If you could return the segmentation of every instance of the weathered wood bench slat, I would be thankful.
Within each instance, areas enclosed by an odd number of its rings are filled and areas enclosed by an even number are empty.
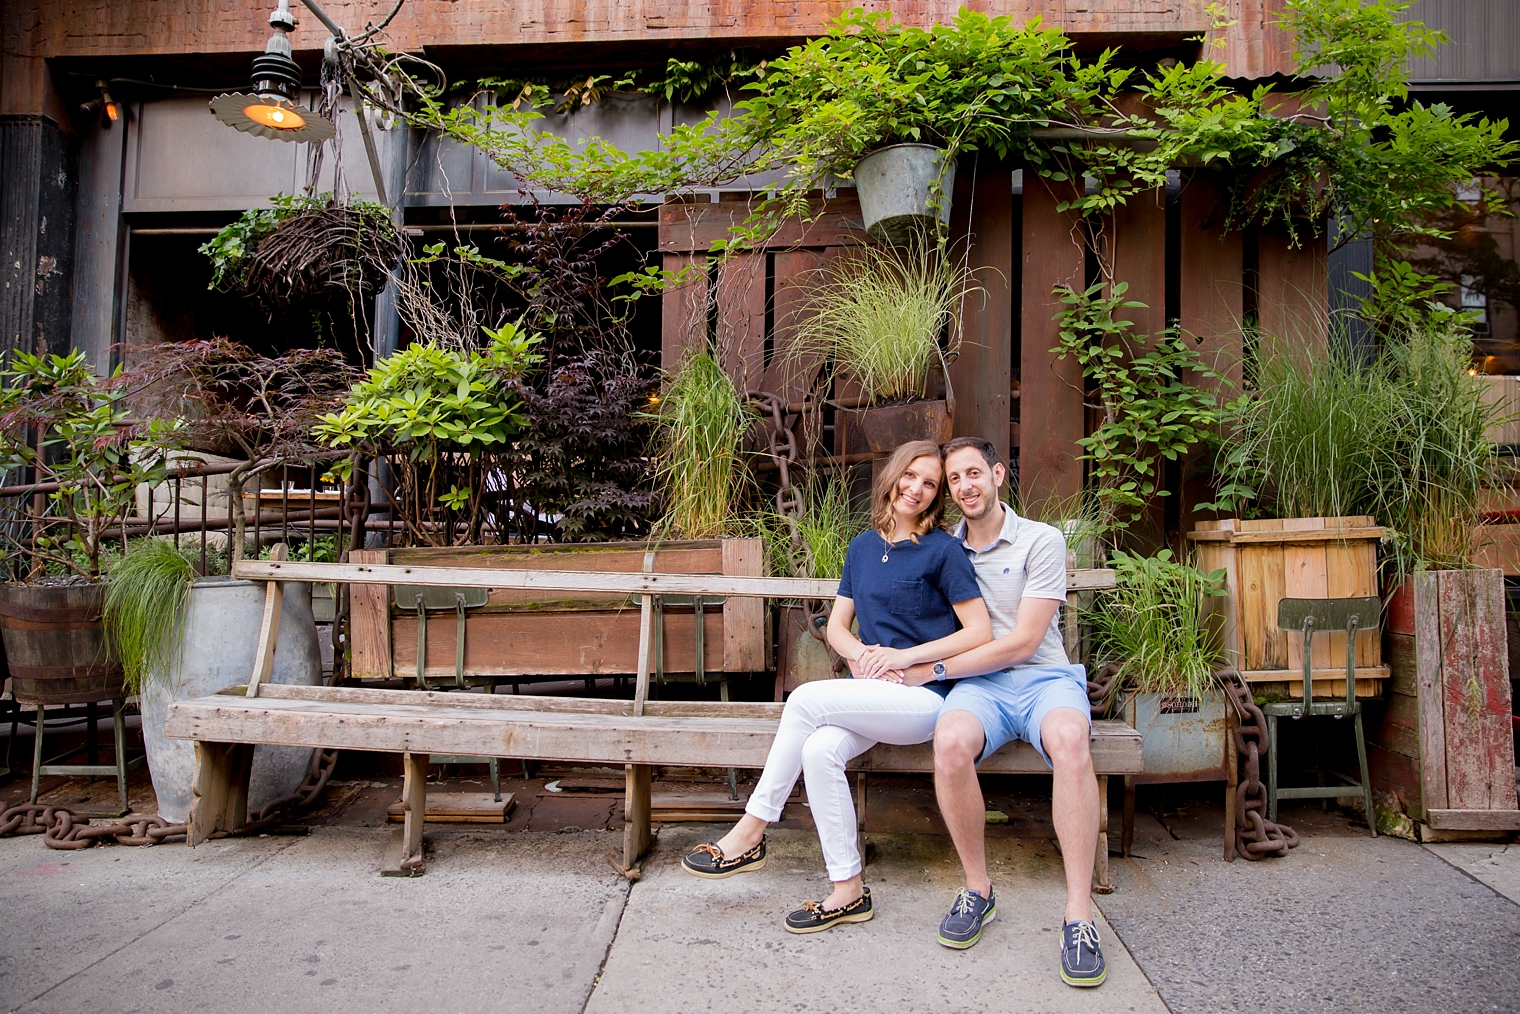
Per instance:
[[[798,599],[834,597],[836,582],[724,575],[452,568],[359,563],[316,564],[274,560],[237,562],[234,577],[270,581],[327,581],[363,585],[409,585],[633,594],[642,596],[635,700],[621,701],[257,684],[264,673],[260,666],[243,697],[228,693],[170,705],[165,731],[169,737],[196,741],[196,780],[187,838],[192,847],[218,831],[237,830],[246,820],[246,791],[254,743],[395,752],[403,754],[405,819],[399,866],[420,870],[427,754],[446,754],[624,765],[626,778],[623,867],[630,872],[650,843],[650,779],[653,766],[762,767],[773,740],[782,705],[648,701],[648,681],[652,665],[651,604],[655,595],[687,595]],[[1142,771],[1141,738],[1119,722],[1095,722],[1091,749],[1100,789],[1100,833],[1093,866],[1099,891],[1107,888],[1107,776]],[[863,817],[866,772],[932,772],[932,744],[902,747],[878,746],[855,761]],[[1029,744],[1009,744],[980,767],[986,773],[1044,773],[1049,771]],[[1113,588],[1113,571],[1068,571],[1070,592]],[[267,613],[261,635],[272,642],[274,631]]]
[[[644,716],[631,716],[632,701],[266,685],[258,699],[241,698],[229,693],[171,705],[165,728],[169,738],[400,752],[430,752],[568,762],[752,768],[763,767],[783,705],[710,702],[646,702]],[[1095,721],[1091,745],[1095,769],[1103,775],[1142,773],[1141,736],[1123,722]],[[932,744],[897,746],[882,743],[852,763],[851,769],[878,772],[932,772]],[[1008,744],[982,764],[985,774],[1044,774],[1049,770],[1029,743]]]
[[[244,560],[233,564],[233,576],[237,579],[456,587],[475,587],[552,592],[589,592],[635,594],[725,596],[795,599],[832,599],[837,593],[838,581],[795,578],[765,578],[699,574],[513,570],[488,568],[451,568],[386,564],[335,564]],[[1112,570],[1068,570],[1068,591],[1098,590],[1113,587],[1114,577]]]

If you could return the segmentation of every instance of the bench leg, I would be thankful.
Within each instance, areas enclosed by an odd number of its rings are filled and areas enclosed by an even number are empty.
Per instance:
[[[1133,775],[1125,775],[1121,836],[1121,854],[1128,859],[1132,847],[1134,827],[1136,796],[1136,787]]]
[[[867,807],[868,803],[867,790],[867,771],[857,771],[856,807],[857,813],[857,846],[863,867],[868,861],[868,849],[865,837]]]
[[[426,807],[426,782],[429,760],[428,753],[403,753],[404,771],[403,800],[404,814],[403,837],[404,845],[400,864],[401,868],[413,874],[422,872],[425,868],[423,853],[423,835]]]
[[[1114,888],[1109,878],[1109,864],[1108,827],[1109,822],[1108,789],[1109,778],[1105,775],[1098,775],[1099,799],[1099,828],[1095,853],[1094,882],[1093,893],[1108,894],[1113,892]]]
[[[651,843],[651,767],[647,765],[626,765],[625,770],[626,780],[623,867],[624,874],[632,876],[636,869],[636,865]]]
[[[217,832],[232,832],[240,829],[247,821],[247,798],[254,746],[250,744],[195,741],[196,759],[192,801],[189,813],[187,832],[187,844],[192,847],[205,841]]]

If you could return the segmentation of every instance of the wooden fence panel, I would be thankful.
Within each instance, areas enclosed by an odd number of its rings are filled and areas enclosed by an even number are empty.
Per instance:
[[[662,294],[662,366],[672,370],[689,348],[706,338],[709,293],[706,273],[699,273],[696,278],[684,285],[667,288]],[[664,268],[669,271],[678,272],[692,265],[706,266],[707,257],[699,255],[666,253],[664,257]]]
[[[1085,433],[1082,369],[1071,358],[1056,360],[1050,350],[1057,346],[1058,330],[1052,318],[1063,306],[1050,292],[1058,284],[1081,287],[1086,253],[1075,213],[1057,213],[1056,204],[1076,196],[1070,183],[1056,183],[1026,172],[1023,197],[1021,333],[1020,490],[1024,504],[1077,495],[1083,487],[1083,467],[1077,442]]]
[[[1328,265],[1325,238],[1301,234],[1302,246],[1292,247],[1286,233],[1263,230],[1258,239],[1258,306],[1263,355],[1270,354],[1273,343],[1286,343],[1286,351],[1291,354],[1303,348],[1323,348],[1328,332]]]
[[[760,386],[765,370],[764,356],[766,313],[766,252],[737,254],[719,267],[716,294],[718,314],[717,339],[720,360],[741,391]]]
[[[1159,188],[1153,191],[1132,196],[1126,204],[1116,209],[1106,225],[1104,237],[1105,254],[1112,271],[1112,282],[1127,283],[1126,299],[1147,303],[1146,308],[1126,308],[1122,318],[1134,322],[1133,333],[1143,336],[1153,335],[1165,329],[1166,273],[1166,210],[1164,189]]]
[[[1240,231],[1224,232],[1227,197],[1212,176],[1199,174],[1186,179],[1180,194],[1181,209],[1179,315],[1179,326],[1196,340],[1203,359],[1238,389],[1242,375],[1243,255]]]
[[[1200,172],[1185,176],[1180,194],[1179,305],[1179,327],[1193,339],[1202,359],[1228,381],[1220,397],[1235,397],[1241,387],[1244,356],[1242,323],[1244,290],[1242,237],[1240,231],[1224,232],[1227,197],[1212,175]],[[1217,517],[1218,513],[1200,511],[1196,505],[1214,500],[1216,493],[1211,481],[1212,453],[1200,451],[1189,455],[1181,464],[1182,486],[1179,510],[1182,530],[1196,529],[1204,519]]]
[[[1010,414],[1012,327],[1012,290],[1014,238],[1014,215],[1011,170],[996,170],[961,175],[957,182],[957,204],[967,208],[972,219],[967,226],[964,213],[953,234],[953,240],[965,241],[968,235],[967,264],[983,292],[968,295],[962,305],[961,322],[963,338],[959,358],[950,367],[950,378],[956,398],[955,436],[979,436],[992,441],[1006,462],[1010,451]]]

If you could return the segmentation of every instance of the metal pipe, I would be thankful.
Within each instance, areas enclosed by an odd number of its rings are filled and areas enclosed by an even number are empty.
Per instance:
[[[333,36],[346,42],[348,37],[345,31],[331,19],[315,0],[302,0],[303,5],[328,29]]]

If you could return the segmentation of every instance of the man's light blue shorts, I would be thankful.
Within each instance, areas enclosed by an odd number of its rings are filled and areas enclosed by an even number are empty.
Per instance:
[[[1051,763],[1043,748],[1040,732],[1044,717],[1055,708],[1070,708],[1078,711],[1090,722],[1090,707],[1084,666],[1073,664],[1023,667],[957,681],[950,690],[941,711],[963,710],[974,714],[981,722],[986,740],[978,764],[1008,742],[1019,738],[1031,743],[1049,767]]]

